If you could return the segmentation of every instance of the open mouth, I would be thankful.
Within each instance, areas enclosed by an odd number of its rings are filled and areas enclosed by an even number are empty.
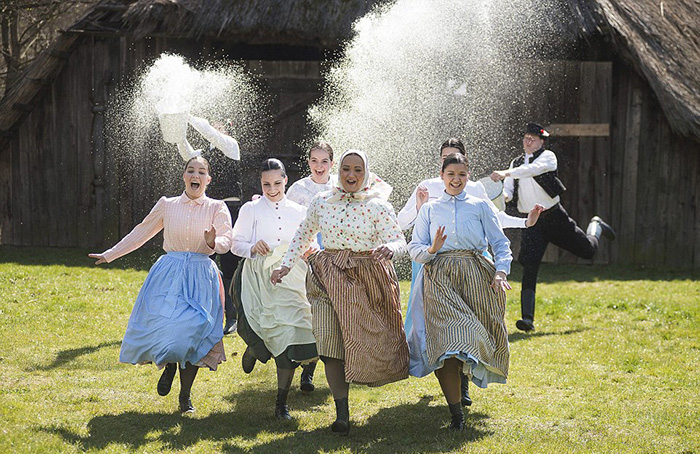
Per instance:
[[[190,187],[194,190],[198,190],[200,187],[200,183],[198,182],[190,182]]]

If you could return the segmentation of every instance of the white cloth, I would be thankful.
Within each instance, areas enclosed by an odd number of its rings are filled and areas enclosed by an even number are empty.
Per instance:
[[[522,213],[527,213],[534,208],[535,204],[539,204],[544,206],[545,210],[550,208],[557,204],[560,200],[559,196],[551,197],[546,192],[533,178],[544,173],[556,170],[558,165],[556,156],[551,150],[544,150],[540,156],[532,162],[530,162],[532,155],[526,155],[526,162],[522,165],[518,167],[513,167],[513,161],[508,171],[510,177],[506,177],[504,183],[504,194],[507,201],[513,199],[514,179],[519,179],[518,200],[518,211]]]
[[[264,196],[256,200],[245,203],[240,209],[237,219],[233,228],[233,238],[231,252],[235,255],[247,258],[252,258],[256,256],[251,254],[251,247],[260,240],[264,240],[272,251],[282,244],[289,244],[294,236],[297,229],[306,216],[306,208],[284,197],[280,202],[272,202]]]
[[[314,196],[321,192],[329,190],[335,185],[336,177],[331,175],[327,183],[321,184],[314,182],[310,176],[301,179],[292,184],[286,193],[286,197],[290,200],[299,204],[305,207],[309,206]]]
[[[312,331],[312,319],[311,308],[306,296],[305,280],[308,268],[305,262],[301,261],[296,264],[282,282],[273,285],[270,281],[271,272],[280,265],[281,260],[289,244],[280,244],[268,256],[255,258],[244,262],[241,278],[241,299],[248,323],[255,333],[261,338],[272,355],[279,356],[291,345],[315,344],[315,338]]]
[[[417,193],[418,187],[423,186],[427,188],[429,195],[429,200],[436,200],[444,194],[445,188],[444,181],[439,177],[423,181],[416,187],[404,206],[398,214],[398,221],[401,229],[406,230],[413,226],[418,214],[417,207]],[[489,205],[496,215],[500,223],[502,229],[507,228],[526,228],[525,219],[517,217],[511,216],[499,210],[488,197],[485,189],[481,183],[468,180],[464,190],[467,194],[487,201]]]
[[[190,115],[189,118],[189,123],[207,140],[215,147],[222,151],[223,154],[232,159],[236,160],[240,160],[240,152],[238,142],[233,138],[219,131],[211,125],[206,119]]]

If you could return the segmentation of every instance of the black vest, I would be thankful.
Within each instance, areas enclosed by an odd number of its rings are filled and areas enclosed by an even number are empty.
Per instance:
[[[533,177],[535,181],[549,196],[553,198],[562,194],[567,189],[558,177],[558,172],[556,168],[555,170],[538,175]],[[513,198],[507,203],[506,212],[511,215],[518,216],[524,215],[519,212],[517,207],[519,196],[519,179],[514,179]],[[522,155],[511,161],[511,168],[519,167],[525,163],[526,155]],[[533,161],[539,157],[545,150],[543,147],[533,154]]]

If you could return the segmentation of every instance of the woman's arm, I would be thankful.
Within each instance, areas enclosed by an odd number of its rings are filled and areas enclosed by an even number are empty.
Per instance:
[[[251,248],[254,246],[255,224],[255,216],[253,202],[247,202],[241,207],[235,223],[232,230],[231,252],[235,255],[246,258],[252,258]]]
[[[487,204],[482,204],[481,219],[487,239],[493,250],[496,270],[504,272],[506,275],[510,273],[510,265],[512,261],[512,253],[510,249],[510,242],[501,230],[499,222],[496,216]]]
[[[114,246],[101,254],[90,254],[91,257],[98,258],[97,264],[105,262],[110,262],[137,249],[163,229],[163,218],[165,210],[165,197],[161,197],[143,221],[133,228],[132,231]]]
[[[306,214],[306,216],[297,229],[288,249],[282,261],[281,266],[291,269],[309,248],[313,243],[316,236],[319,230],[319,212],[323,199],[320,195],[316,195],[312,200]]]
[[[413,260],[419,263],[427,263],[433,259],[439,249],[432,253],[428,251],[433,243],[433,239],[430,232],[430,205],[424,205],[419,212],[415,222],[411,240],[408,245],[408,250],[410,255]]]
[[[230,250],[232,246],[232,240],[233,236],[232,229],[232,224],[230,212],[225,202],[220,201],[220,206],[214,216],[213,225],[216,230],[216,236],[213,250],[211,251],[220,254],[224,254]]]

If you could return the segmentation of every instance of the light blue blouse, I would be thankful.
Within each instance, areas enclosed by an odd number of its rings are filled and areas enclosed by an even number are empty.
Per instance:
[[[421,263],[429,263],[436,255],[427,252],[439,227],[445,226],[446,241],[438,253],[454,250],[477,250],[484,253],[490,243],[494,253],[496,270],[509,274],[512,257],[509,241],[500,228],[498,219],[486,201],[469,195],[464,191],[454,197],[444,192],[439,199],[428,202],[421,207],[415,222],[412,239],[408,246],[409,253],[414,261]]]

